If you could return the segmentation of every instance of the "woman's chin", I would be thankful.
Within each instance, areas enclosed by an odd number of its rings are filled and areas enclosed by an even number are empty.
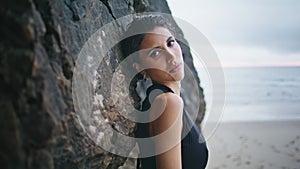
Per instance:
[[[177,73],[173,75],[172,74],[172,78],[176,81],[180,81],[184,79],[184,73],[182,72],[178,72],[180,73]]]

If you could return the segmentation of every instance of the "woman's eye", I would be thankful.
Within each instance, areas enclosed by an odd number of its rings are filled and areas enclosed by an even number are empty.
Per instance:
[[[174,45],[175,41],[176,40],[171,40],[167,42],[167,46],[170,47]]]
[[[151,52],[150,52],[149,56],[151,57],[155,57],[159,55],[160,53],[160,51],[159,50],[155,50]]]

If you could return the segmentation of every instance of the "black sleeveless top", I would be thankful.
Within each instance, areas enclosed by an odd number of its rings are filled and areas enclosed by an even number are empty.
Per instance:
[[[184,109],[182,118],[183,122],[182,134],[181,147],[182,169],[205,169],[208,159],[208,150],[203,136],[188,113]],[[147,95],[142,104],[142,111],[150,110],[151,103],[158,94],[170,92],[175,93],[171,89],[164,85],[155,83],[147,89]],[[145,158],[138,158],[137,163],[137,169],[156,169],[156,161],[155,156],[146,157],[142,156]],[[137,138],[146,138],[150,137],[149,128],[149,123],[137,123],[137,129],[135,133]],[[138,141],[138,145],[140,150],[140,157],[147,151],[153,151],[149,153],[154,154],[154,145],[151,141],[147,143]],[[160,93],[156,91],[153,97],[152,91],[156,89],[160,90]]]

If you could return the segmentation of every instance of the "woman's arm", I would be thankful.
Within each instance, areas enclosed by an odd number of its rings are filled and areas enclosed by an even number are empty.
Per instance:
[[[156,97],[154,101],[150,110],[150,119],[158,115],[160,116],[155,120],[150,123],[150,135],[153,136],[161,134],[159,138],[155,138],[155,144],[156,152],[164,152],[156,156],[156,164],[158,169],[182,169],[181,154],[181,140],[182,120],[183,102],[180,96],[172,93],[165,93]]]

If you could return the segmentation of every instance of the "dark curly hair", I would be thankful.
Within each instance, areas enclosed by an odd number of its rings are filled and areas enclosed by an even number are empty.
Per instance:
[[[120,43],[120,47],[122,54],[122,55],[119,59],[121,63],[124,59],[131,59],[127,57],[140,50],[140,46],[142,41],[147,33],[148,32],[152,31],[155,27],[162,27],[167,28],[175,37],[175,30],[170,21],[170,19],[163,15],[153,14],[141,14],[143,15],[138,15],[134,17],[132,22],[129,25],[126,30]],[[143,79],[143,77],[140,72],[136,72],[136,74],[130,82],[129,87],[129,93],[134,102],[134,106],[137,110],[141,110],[141,100],[140,96],[137,92],[136,90],[137,86],[137,83]],[[131,60],[130,63],[137,62],[139,62],[138,57],[131,57],[135,59],[136,60]],[[133,69],[132,65],[126,65],[128,66],[124,69],[128,69],[124,71],[130,71],[128,70]]]

